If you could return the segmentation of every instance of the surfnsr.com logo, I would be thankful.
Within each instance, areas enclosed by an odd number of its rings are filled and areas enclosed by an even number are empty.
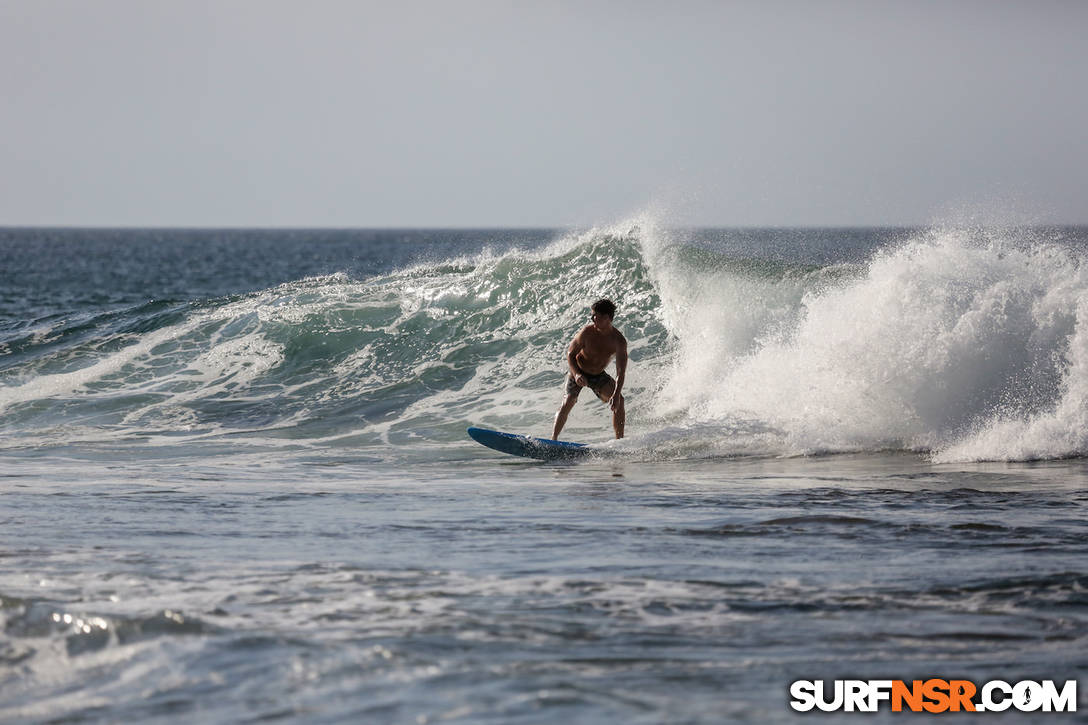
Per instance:
[[[874,712],[889,707],[892,712],[908,711],[934,713],[957,712],[1002,712],[1011,708],[1023,712],[1077,712],[1077,680],[1067,680],[1059,687],[1053,680],[1021,681],[1014,684],[999,680],[988,681],[980,687],[968,680],[948,680],[933,678],[926,680],[914,680],[908,683],[902,680],[835,680],[830,688],[821,680],[797,680],[790,685],[791,707],[797,711],[806,712],[815,709],[823,711]]]

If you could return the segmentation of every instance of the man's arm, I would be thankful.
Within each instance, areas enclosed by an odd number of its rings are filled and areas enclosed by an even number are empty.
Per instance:
[[[577,363],[577,355],[583,349],[584,345],[582,338],[582,332],[580,331],[574,337],[569,345],[567,357],[569,372],[572,377],[580,386],[584,387],[586,382]]]
[[[620,342],[617,349],[616,356],[616,369],[617,373],[615,389],[610,404],[613,409],[618,401],[622,400],[621,391],[624,383],[626,370],[628,362],[627,341],[621,336]]]

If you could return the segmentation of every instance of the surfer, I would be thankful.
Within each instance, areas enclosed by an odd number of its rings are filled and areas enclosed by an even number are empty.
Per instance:
[[[621,392],[624,382],[628,359],[626,338],[612,325],[616,308],[613,302],[607,299],[601,299],[592,304],[592,323],[584,327],[575,335],[568,348],[567,359],[569,371],[566,380],[566,395],[560,408],[555,417],[552,439],[557,440],[571,410],[575,404],[583,387],[590,387],[600,400],[610,406],[616,439],[623,438],[625,418],[624,400]],[[615,380],[604,371],[614,355],[617,375]]]

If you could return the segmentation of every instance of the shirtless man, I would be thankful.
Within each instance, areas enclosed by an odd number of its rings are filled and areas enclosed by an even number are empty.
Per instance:
[[[566,395],[561,407],[555,417],[552,439],[557,439],[583,387],[590,387],[602,402],[608,403],[612,411],[612,421],[616,439],[622,438],[624,433],[625,413],[622,391],[628,359],[626,338],[612,325],[616,307],[610,300],[600,299],[592,305],[592,324],[586,326],[576,334],[569,346],[567,357],[569,373],[566,379]],[[605,371],[607,364],[615,355],[617,376],[614,381]]]

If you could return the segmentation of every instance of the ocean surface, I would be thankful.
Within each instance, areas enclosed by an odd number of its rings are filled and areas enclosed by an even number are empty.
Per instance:
[[[0,722],[9,723],[778,723],[811,719],[790,709],[789,683],[799,679],[1080,679],[1080,712],[944,716],[950,722],[1088,722],[1088,228],[670,229],[648,216],[584,230],[157,230],[0,229]],[[565,346],[601,295],[618,303],[616,323],[630,341],[626,439],[612,442],[607,406],[583,395],[562,437],[596,445],[600,455],[579,462],[546,463],[505,456],[475,444],[464,433],[470,424],[545,437],[562,397]],[[916,717],[886,712],[816,716],[821,721],[901,722]]]

